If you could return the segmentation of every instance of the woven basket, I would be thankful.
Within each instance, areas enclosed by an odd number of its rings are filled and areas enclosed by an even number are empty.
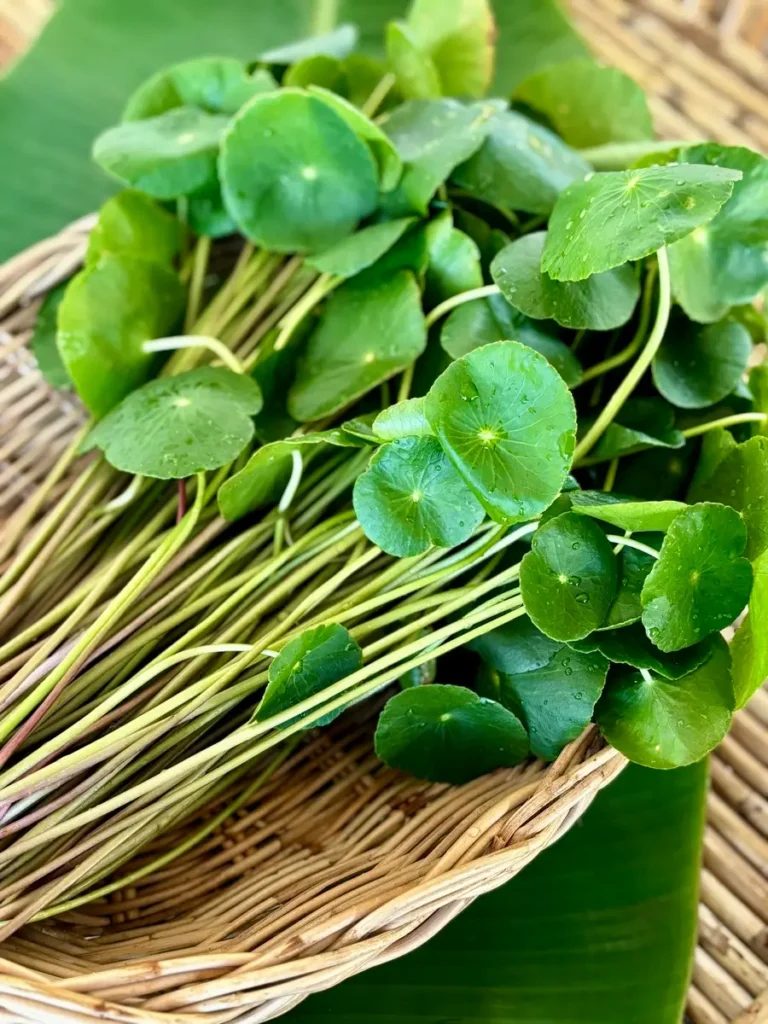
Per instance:
[[[380,766],[371,752],[369,722],[342,720],[283,764],[252,806],[245,805],[201,845],[140,885],[48,923],[28,926],[3,945],[0,963],[0,1021],[19,1022],[257,1022],[278,1016],[310,994],[419,946],[480,894],[503,884],[566,830],[626,762],[590,729],[550,767],[535,762],[488,776],[460,788],[420,783]],[[659,133],[677,137],[717,136],[727,142],[759,145],[766,137],[765,63],[757,51],[759,22],[747,4],[729,4],[722,23],[711,20],[723,13],[666,0],[572,0],[572,13],[600,56],[627,69],[651,92]],[[758,873],[767,863],[761,843],[748,839],[725,804],[741,801],[765,835],[766,770],[752,754],[736,756],[741,729],[752,738],[765,721],[753,710],[740,715],[733,736],[715,760],[701,916],[702,936],[688,1010],[694,1024],[729,1024],[768,983],[761,919],[768,919],[768,888]],[[36,500],[37,485],[65,452],[83,419],[78,405],[45,387],[25,347],[41,296],[80,264],[92,220],[86,218],[0,268],[0,362],[0,516],[10,516],[23,500],[29,525],[68,482],[62,475],[44,499]],[[733,883],[729,871],[742,871],[737,856],[747,857],[745,883]],[[754,1006],[749,1024],[767,1021]],[[736,35],[739,30],[753,33],[748,46]],[[142,858],[165,849],[159,841]]]

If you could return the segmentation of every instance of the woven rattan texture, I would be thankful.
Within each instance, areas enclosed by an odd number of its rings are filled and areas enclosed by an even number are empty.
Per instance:
[[[197,849],[140,885],[56,922],[29,927],[6,943],[0,986],[0,1021],[256,1022],[280,1015],[310,993],[419,945],[478,895],[511,877],[567,828],[597,792],[623,765],[623,759],[587,735],[548,770],[538,763],[488,777],[458,790],[404,779],[379,765],[371,754],[368,726],[343,724],[294,755],[259,796]],[[767,64],[761,54],[764,4],[607,0],[570,0],[574,16],[599,56],[624,68],[650,90],[658,132],[670,138],[720,137],[725,142],[768,148]],[[692,1024],[767,1024],[768,1002],[758,997],[768,986],[768,696],[758,695],[714,758],[700,912],[700,939],[688,1009]],[[83,419],[75,403],[45,388],[25,348],[41,295],[80,262],[89,225],[87,219],[0,269],[0,482],[6,516],[56,464]],[[0,19],[0,40],[15,48],[49,6],[26,2],[22,25]],[[151,847],[152,856],[180,837],[178,832]],[[51,489],[51,498],[67,484],[62,479]]]

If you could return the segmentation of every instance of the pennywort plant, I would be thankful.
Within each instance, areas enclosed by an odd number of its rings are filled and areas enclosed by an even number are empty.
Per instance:
[[[643,93],[626,75],[584,59],[548,66],[521,82],[513,96],[487,96],[493,76],[492,13],[484,0],[467,5],[416,0],[406,20],[389,26],[384,63],[355,54],[352,26],[241,62],[227,57],[192,60],[159,72],[128,99],[122,121],[95,141],[95,161],[126,188],[102,208],[83,268],[42,309],[34,348],[49,382],[74,388],[92,416],[89,428],[5,535],[0,680],[0,876],[9,871],[9,925],[80,902],[140,844],[143,829],[170,827],[248,771],[252,762],[309,728],[367,713],[358,703],[378,693],[376,751],[386,763],[424,778],[458,783],[533,755],[550,761],[591,722],[628,758],[667,769],[704,757],[768,672],[766,635],[768,519],[768,379],[759,359],[767,325],[757,300],[768,284],[768,161],[738,146],[658,144]],[[71,485],[28,537],[23,530],[79,451],[95,450]],[[83,882],[76,870],[84,842],[109,834],[125,840],[109,846]],[[57,842],[59,877],[33,899],[30,879],[47,876],[45,843]],[[730,648],[719,633],[749,610]]]

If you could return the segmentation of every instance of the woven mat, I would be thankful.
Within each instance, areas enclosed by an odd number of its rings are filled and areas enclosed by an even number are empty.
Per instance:
[[[568,0],[575,20],[599,57],[626,70],[649,92],[657,130],[669,138],[717,138],[729,144],[768,148],[768,0],[595,0]],[[768,1024],[768,691],[763,691],[736,717],[732,731],[712,758],[712,787],[708,802],[699,917],[700,934],[687,1010],[690,1024]],[[36,35],[53,6],[53,0],[0,0],[0,68],[11,60]]]

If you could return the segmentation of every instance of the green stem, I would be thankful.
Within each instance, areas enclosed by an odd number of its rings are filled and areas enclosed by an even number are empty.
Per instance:
[[[211,237],[202,235],[198,240],[194,253],[192,267],[192,272],[189,289],[187,309],[184,324],[185,334],[190,332],[199,315],[206,273],[209,261],[211,248]]]
[[[660,552],[653,548],[641,542],[632,539],[628,536],[621,536],[608,534],[607,539],[617,546],[613,549],[617,554],[623,547],[627,546],[649,555],[656,559],[660,558]]]
[[[142,348],[144,352],[149,353],[190,349],[204,349],[213,353],[232,371],[239,374],[245,374],[245,368],[227,346],[216,338],[198,335],[187,335],[183,336],[154,339],[143,343]]]
[[[398,403],[407,400],[409,397],[412,386],[415,369],[415,362],[411,362],[403,372],[398,389],[397,399]]]
[[[662,247],[657,253],[659,272],[659,300],[655,322],[647,341],[639,357],[601,413],[576,447],[574,458],[575,463],[584,458],[599,439],[621,409],[638,384],[649,367],[662,342],[669,318],[671,303],[670,276],[666,249]]]
[[[386,73],[373,90],[362,107],[362,112],[371,118],[375,115],[383,101],[396,83],[396,76],[392,73]]]
[[[303,320],[326,296],[343,282],[343,278],[330,274],[323,274],[306,293],[302,298],[286,315],[280,323],[280,330],[273,351],[279,351],[286,347],[295,331]]]
[[[687,438],[692,438],[703,434],[714,429],[721,428],[726,428],[745,423],[765,423],[768,419],[768,414],[764,413],[750,412],[731,415],[712,421],[688,428],[682,431],[683,436]]]
[[[494,295],[500,294],[500,289],[496,284],[484,286],[466,291],[450,298],[441,303],[429,312],[426,317],[426,325],[428,329],[447,313],[465,303],[478,299]]]

